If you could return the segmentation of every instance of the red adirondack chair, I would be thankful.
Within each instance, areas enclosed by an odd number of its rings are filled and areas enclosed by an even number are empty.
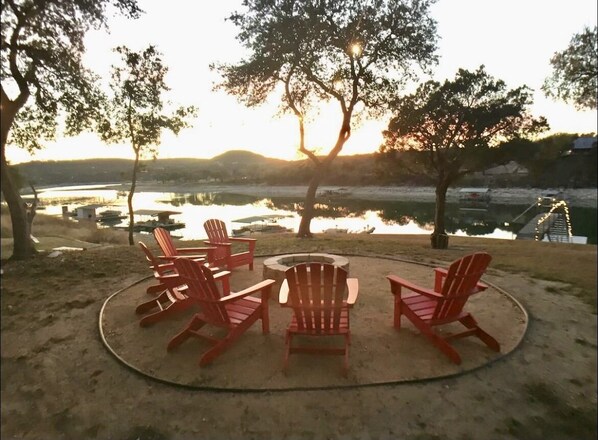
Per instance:
[[[350,327],[349,310],[354,304],[358,295],[358,280],[354,278],[347,278],[347,271],[331,264],[314,262],[300,264],[285,270],[285,280],[281,286],[279,300],[281,306],[292,308],[293,312],[292,320],[286,331],[284,363],[283,370],[287,371],[290,353],[308,353],[340,355],[344,355],[344,363],[343,374],[347,376],[350,339]],[[340,335],[344,337],[344,346],[340,348],[333,348],[326,346],[293,346],[293,338],[296,334],[315,337]]]
[[[174,264],[182,280],[188,287],[187,294],[193,301],[199,305],[199,310],[181,332],[172,338],[167,347],[169,351],[178,346],[192,336],[207,340],[214,346],[200,356],[199,366],[203,366],[208,364],[224,351],[250,327],[259,318],[262,322],[262,333],[269,334],[269,324],[268,303],[271,287],[276,281],[268,279],[241,291],[224,296],[217,289],[212,272],[205,266],[196,264],[186,259],[176,259]],[[226,335],[221,339],[199,332],[206,324],[226,329]],[[261,291],[261,298],[250,295]]]
[[[186,287],[181,282],[172,262],[166,263],[160,263],[151,251],[143,242],[138,242],[153,271],[154,276],[158,283],[157,285],[151,286],[147,289],[147,294],[158,293],[157,297],[141,304],[136,309],[136,314],[152,313],[140,319],[140,326],[147,326],[159,321],[175,313],[186,309],[192,305],[193,303],[186,294]]]
[[[249,265],[249,270],[253,270],[253,262],[256,239],[241,237],[229,237],[227,233],[226,226],[223,221],[216,219],[211,219],[204,222],[204,227],[209,239],[205,243],[216,248],[213,258],[209,260],[213,265],[226,267],[229,271],[238,266]],[[236,253],[232,254],[232,242],[245,243],[248,245],[248,250],[243,252]]]
[[[162,228],[155,228],[153,232],[155,238],[164,255],[157,257],[171,262],[179,258],[190,259],[194,261],[208,266],[214,273],[222,270],[212,263],[215,261],[215,253],[217,249],[214,247],[208,247],[176,248],[169,232]],[[219,278],[222,283],[223,288],[223,292],[230,293],[229,278],[227,277]]]
[[[404,279],[394,275],[387,276],[390,282],[391,290],[394,297],[394,328],[400,329],[401,316],[405,315],[430,341],[456,364],[461,364],[461,357],[448,341],[452,339],[474,335],[481,339],[489,347],[496,352],[500,351],[500,345],[494,338],[480,328],[471,314],[463,311],[464,306],[471,295],[484,291],[488,286],[479,281],[491,260],[491,255],[481,252],[468,255],[452,263],[447,270],[440,268],[435,269],[435,286],[433,290],[418,286]],[[433,330],[435,326],[451,323],[457,321],[464,325],[468,329],[462,332],[443,336]],[[402,288],[408,289],[412,293],[403,293]]]
[[[208,262],[214,260],[214,252],[217,250],[213,247],[176,248],[175,245],[169,232],[165,229],[159,227],[154,229],[153,234],[159,246],[163,253],[163,255],[158,258],[169,261],[173,261],[174,259],[183,257],[200,261]]]

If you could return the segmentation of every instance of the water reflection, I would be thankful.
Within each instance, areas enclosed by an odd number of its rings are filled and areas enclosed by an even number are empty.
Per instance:
[[[243,205],[256,203],[262,200],[258,197],[237,194],[217,193],[206,193],[180,194],[176,193],[174,194],[168,194],[169,198],[164,200],[160,200],[160,202],[179,207],[188,204],[199,206],[226,205]]]
[[[175,220],[185,222],[186,227],[175,232],[184,239],[204,239],[203,222],[210,218],[222,218],[230,229],[240,227],[231,220],[243,217],[277,214],[284,216],[278,223],[282,226],[297,231],[303,206],[303,198],[262,198],[244,195],[219,193],[178,193],[144,192],[135,194],[134,203],[135,209],[171,210],[174,206],[181,213]],[[312,232],[321,232],[330,228],[347,229],[355,232],[374,227],[377,234],[428,234],[433,230],[434,206],[433,202],[358,200],[343,198],[338,200],[319,200],[315,207],[316,215],[312,222]],[[446,208],[446,229],[449,234],[483,237],[512,239],[528,218],[524,217],[514,224],[512,219],[516,219],[528,206],[491,204],[483,208],[466,209],[456,204],[448,204]],[[106,209],[121,209],[126,212],[126,194],[105,188],[82,188],[76,189],[63,187],[46,190],[39,194],[41,203],[46,207],[46,214],[60,215],[62,205],[67,205],[70,211],[84,204],[104,204]],[[588,243],[596,244],[597,210],[590,208],[570,208],[573,234],[588,237]],[[532,209],[529,214],[532,218],[535,213]]]

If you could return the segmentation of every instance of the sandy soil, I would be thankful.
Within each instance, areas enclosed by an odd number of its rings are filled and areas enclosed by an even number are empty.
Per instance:
[[[596,315],[575,296],[564,294],[570,287],[562,283],[538,280],[491,270],[486,279],[514,294],[530,312],[530,325],[522,345],[509,355],[484,368],[451,379],[338,390],[252,393],[186,390],[152,381],[131,372],[109,355],[98,337],[98,316],[102,303],[110,294],[147,275],[147,269],[135,250],[118,250],[120,259],[108,247],[10,265],[2,276],[1,327],[2,382],[1,433],[3,439],[243,439],[405,439],[409,440],[470,439],[595,439],[596,433]],[[124,259],[136,262],[125,265],[113,263]],[[93,275],[80,277],[82,270]]]
[[[243,194],[264,197],[305,197],[306,186],[234,185],[198,184],[175,185],[159,183],[149,183],[143,182],[138,184],[136,192],[150,191],[193,192],[217,192]],[[345,187],[352,198],[376,200],[427,201],[434,201],[435,197],[434,187],[376,186],[361,186],[359,187]],[[499,204],[519,204],[523,205],[534,203],[545,190],[536,188],[492,188],[492,202]],[[565,189],[563,193],[570,206],[597,208],[597,197],[598,193],[596,188],[582,188],[580,189]],[[450,188],[447,193],[447,201],[457,201],[460,188]],[[319,186],[319,193],[332,190],[339,190],[339,186]],[[123,184],[123,190],[128,190],[127,186]]]
[[[393,318],[392,298],[385,276],[392,273],[409,277],[410,281],[427,286],[433,285],[433,271],[427,266],[387,259],[363,257],[350,257],[350,276],[359,280],[359,298],[351,312],[352,343],[350,350],[350,370],[347,379],[340,374],[342,357],[293,355],[287,375],[281,371],[285,329],[290,321],[291,310],[278,306],[275,290],[269,302],[270,334],[263,336],[258,322],[233,346],[211,365],[201,368],[197,367],[198,358],[208,345],[197,340],[189,341],[170,353],[164,351],[168,341],[186,325],[195,311],[195,307],[149,327],[140,328],[137,316],[130,312],[149,298],[144,288],[155,283],[153,279],[133,286],[113,297],[106,303],[102,316],[102,327],[107,343],[125,361],[146,374],[171,382],[200,387],[231,389],[302,389],[326,387],[344,387],[425,379],[465,373],[495,360],[512,351],[523,337],[527,323],[525,313],[510,297],[493,287],[471,298],[468,308],[489,334],[500,335],[501,352],[496,354],[476,338],[463,338],[453,343],[464,361],[459,365],[450,362],[431,344],[425,342],[419,333],[407,319],[403,319],[401,332],[397,333],[391,325]],[[233,291],[238,291],[262,281],[262,258],[257,258],[253,271],[236,269],[231,281]],[[457,332],[464,330],[459,323],[443,330]],[[342,341],[326,340],[328,344],[342,347]]]

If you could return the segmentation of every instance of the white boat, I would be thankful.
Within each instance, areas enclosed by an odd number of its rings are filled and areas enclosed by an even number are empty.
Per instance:
[[[348,233],[348,229],[335,227],[336,228],[329,228],[324,230],[323,233],[328,234],[344,234]]]
[[[115,223],[119,222],[123,219],[127,218],[127,216],[122,214],[122,212],[118,210],[106,210],[99,213],[99,217],[95,219],[99,222],[106,223]]]
[[[247,224],[239,228],[233,228],[232,231],[233,236],[240,236],[258,233],[276,233],[293,232],[292,230],[280,225],[275,221],[281,218],[287,217],[287,215],[281,215],[273,214],[271,215],[254,216],[235,220],[232,221],[235,223],[243,223]]]
[[[233,236],[241,236],[253,234],[258,233],[277,233],[292,232],[292,230],[288,228],[282,226],[275,223],[271,223],[267,224],[252,224],[235,229],[232,230]]]
[[[327,198],[342,198],[347,197],[351,195],[351,191],[347,188],[337,188],[339,189],[323,190],[321,191],[318,196],[320,197]]]
[[[458,195],[460,202],[490,202],[491,198],[491,188],[460,188]]]
[[[171,231],[177,229],[185,228],[185,223],[176,221],[170,218],[170,215],[181,214],[177,211],[142,210],[138,210],[133,214],[144,216],[148,216],[157,217],[157,220],[153,219],[149,220],[135,222],[133,230],[137,232],[151,232],[158,227]]]

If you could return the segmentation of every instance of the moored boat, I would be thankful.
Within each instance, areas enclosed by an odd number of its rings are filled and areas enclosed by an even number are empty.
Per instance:
[[[154,229],[159,227],[170,231],[183,228],[185,227],[185,223],[176,221],[170,218],[170,215],[182,214],[180,212],[174,211],[144,210],[134,211],[136,215],[157,217],[157,219],[144,220],[135,222],[133,230],[137,232],[152,232]]]

